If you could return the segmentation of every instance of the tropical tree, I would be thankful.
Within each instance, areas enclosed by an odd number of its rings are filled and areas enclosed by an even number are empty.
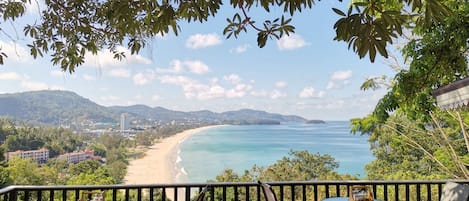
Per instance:
[[[449,15],[442,20],[430,26],[423,26],[413,29],[413,35],[403,48],[401,52],[408,62],[403,66],[396,68],[396,75],[384,84],[388,89],[388,93],[381,99],[375,108],[372,115],[376,117],[379,122],[383,122],[395,111],[401,112],[411,119],[423,119],[430,122],[431,119],[429,114],[436,109],[435,100],[431,92],[437,88],[468,76],[468,71],[469,45],[467,41],[469,37],[469,6],[467,2],[456,0],[442,1],[451,11]],[[361,89],[376,89],[383,85],[383,78],[377,77],[364,82]]]
[[[177,35],[181,31],[183,22],[204,22],[217,15],[224,4],[221,0],[212,1],[200,0],[191,1],[167,0],[162,1],[144,0],[140,1],[90,0],[72,0],[68,1],[46,0],[39,17],[35,22],[25,25],[23,30],[25,35],[32,39],[28,46],[33,57],[42,56],[47,53],[51,54],[53,64],[61,67],[63,71],[74,72],[75,68],[84,62],[85,53],[97,54],[99,50],[108,49],[113,53],[116,59],[122,59],[125,55],[118,47],[125,44],[130,50],[132,54],[136,54],[147,44],[148,40],[158,35],[163,35],[171,32]],[[342,17],[333,25],[336,32],[335,40],[344,41],[362,58],[368,54],[373,62],[377,52],[385,57],[389,56],[385,47],[395,38],[402,34],[402,30],[411,25],[418,27],[431,27],[449,14],[449,10],[440,1],[428,0],[391,0],[387,1],[371,0],[352,1],[349,11],[333,10]],[[259,47],[264,47],[269,37],[278,39],[295,31],[295,27],[291,24],[293,15],[307,9],[311,9],[317,1],[311,0],[266,0],[250,1],[238,0],[229,2],[230,6],[237,11],[232,18],[227,19],[227,25],[223,32],[227,38],[236,37],[250,29],[257,32],[257,42]],[[32,0],[8,0],[0,2],[0,14],[4,21],[15,21],[26,12],[26,7]],[[273,10],[284,10],[279,16],[265,20],[256,20],[251,16],[252,12],[264,11],[267,15]],[[1,64],[7,55],[1,52],[0,59]]]
[[[368,80],[362,85],[362,89],[375,89],[383,86],[388,89],[387,94],[380,100],[372,113],[366,117],[352,120],[352,132],[360,132],[364,134],[369,134],[373,152],[377,159],[367,166],[367,173],[370,178],[377,179],[420,179],[443,178],[467,178],[467,157],[469,153],[469,149],[464,148],[464,141],[469,139],[467,135],[467,112],[451,113],[441,112],[436,106],[432,91],[439,87],[468,76],[469,34],[469,6],[467,2],[455,0],[440,1],[450,10],[448,15],[441,20],[426,26],[415,25],[410,36],[401,51],[406,60],[403,65],[393,65],[397,75],[389,79],[382,77],[376,77]]]
[[[300,181],[321,179],[333,174],[335,169],[339,167],[339,163],[331,156],[327,154],[323,155],[318,153],[314,154],[305,150],[303,151],[290,151],[288,158],[287,155],[275,163],[264,167],[254,165],[251,170],[245,170],[243,174],[239,175],[230,169],[225,170],[224,172],[216,177],[216,181],[225,181],[229,182],[240,181],[255,181],[259,180],[268,181],[279,181],[296,180]]]
[[[469,173],[469,142],[468,129],[469,116],[468,112],[435,112],[429,116],[434,120],[426,123],[422,121],[409,119],[403,114],[397,113],[393,114],[387,119],[385,123],[378,123],[377,119],[370,116],[365,118],[352,120],[352,131],[370,135],[369,140],[373,154],[376,159],[367,165],[365,169],[369,179],[377,180],[436,179],[468,179]]]
[[[339,167],[339,163],[331,156],[327,154],[323,155],[316,153],[310,153],[307,151],[290,151],[288,156],[284,157],[273,164],[263,167],[254,165],[250,170],[246,170],[241,174],[235,172],[231,169],[227,169],[216,177],[216,181],[221,182],[251,182],[260,180],[261,181],[296,181],[319,180],[353,180],[358,178],[348,175],[342,175],[334,171]],[[301,189],[295,189],[294,195],[297,199],[301,199],[302,193]],[[284,195],[286,196],[285,199],[291,199],[291,189],[285,189]],[[222,192],[215,192],[215,198],[223,199]],[[306,191],[311,193],[315,191],[309,186]],[[257,195],[255,192],[251,192],[252,199],[255,199]],[[226,195],[233,196],[234,192],[228,192]],[[232,197],[227,197],[228,200],[235,199]],[[244,189],[238,189],[243,193],[244,193]],[[307,195],[307,197],[313,197],[313,195]],[[326,195],[319,195],[320,197],[324,197]],[[345,189],[342,193],[346,194]]]
[[[8,161],[8,166],[6,169],[8,172],[9,180],[10,184],[21,185],[49,185],[57,183],[57,173],[54,169],[47,166],[39,166],[37,162],[33,161],[30,159],[13,158]]]

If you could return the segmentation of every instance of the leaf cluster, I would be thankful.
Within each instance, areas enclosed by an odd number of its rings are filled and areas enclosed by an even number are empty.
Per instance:
[[[99,50],[108,49],[114,54],[114,58],[120,60],[126,56],[119,46],[125,46],[130,49],[131,54],[135,54],[145,47],[148,39],[160,35],[164,35],[172,31],[176,36],[179,31],[178,21],[184,20],[189,22],[196,21],[202,22],[207,20],[209,16],[214,16],[222,3],[221,1],[194,0],[188,1],[153,1],[149,0],[137,1],[127,1],[73,0],[69,1],[45,0],[46,8],[41,15],[41,21],[32,25],[27,25],[24,29],[24,33],[35,40],[29,46],[33,57],[42,56],[46,53],[51,52],[53,64],[61,66],[62,70],[73,73],[75,68],[84,63],[85,53],[97,54]]]
[[[214,1],[202,0],[164,0],[160,1],[144,0],[138,1],[122,0],[72,0],[68,1],[46,0],[44,8],[37,23],[26,25],[23,30],[25,35],[34,40],[28,45],[31,55],[36,58],[50,53],[52,64],[60,66],[63,71],[73,73],[76,67],[82,65],[86,54],[96,54],[102,50],[109,49],[113,54],[115,59],[121,60],[126,56],[120,45],[130,49],[131,54],[136,54],[147,45],[148,39],[171,32],[177,35],[181,29],[179,25],[181,21],[194,22],[203,22],[216,16],[223,2],[219,0]],[[401,34],[404,28],[413,27],[430,27],[444,19],[451,12],[438,0],[361,0],[354,1],[346,13],[336,9],[332,10],[342,17],[333,25],[336,32],[335,40],[347,42],[352,49],[362,58],[367,54],[373,63],[378,53],[385,57],[389,56],[385,47]],[[257,33],[257,43],[259,47],[264,47],[269,39],[277,39],[295,32],[295,28],[292,22],[294,14],[311,8],[318,1],[310,0],[231,0],[230,5],[235,9],[240,9],[232,18],[227,19],[227,25],[223,32],[227,38],[237,38],[241,32],[247,32],[248,28],[254,29]],[[24,14],[25,6],[30,0],[13,1],[9,0],[0,2],[0,14],[4,19],[13,20]],[[268,13],[274,8],[280,8],[284,11],[280,16],[258,23],[249,15],[256,7]],[[0,51],[0,65],[7,55]],[[405,8],[410,8],[410,12],[405,12]]]
[[[236,1],[234,0],[230,2],[233,7],[241,10],[241,12],[235,14],[231,19],[227,18],[226,20],[228,24],[222,33],[228,38],[234,36],[236,39],[241,32],[247,32],[248,27],[250,27],[257,31],[257,45],[262,48],[266,45],[268,39],[271,38],[280,39],[282,36],[294,33],[295,27],[291,24],[292,18],[285,17],[285,15],[281,15],[281,17],[270,20],[266,20],[259,26],[248,14],[251,9],[254,5],[259,6],[266,12],[270,12],[271,7],[283,7],[284,13],[288,13],[292,17],[296,11],[301,13],[302,9],[310,8],[315,4],[315,0],[298,0],[290,1],[268,0],[255,1],[251,0],[247,1],[242,0]]]
[[[288,156],[286,156],[274,163],[265,167],[253,166],[251,170],[245,170],[243,174],[239,175],[231,170],[229,169],[220,174],[216,178],[216,180],[221,182],[250,181],[255,181],[259,180],[268,181],[304,180],[323,179],[333,175],[337,176],[338,174],[333,171],[340,165],[333,157],[327,154],[323,155],[316,153],[310,153],[307,151],[290,151]]]
[[[407,179],[411,180],[416,179],[465,179],[469,176],[468,159],[469,145],[465,141],[469,136],[464,136],[468,130],[467,123],[469,119],[467,111],[459,111],[462,117],[460,122],[455,112],[436,112],[431,115],[432,121],[428,123],[423,121],[414,120],[406,118],[405,115],[394,113],[383,123],[380,122],[372,115],[359,119],[352,120],[352,127],[354,131],[369,135],[369,140],[373,154],[376,159],[370,163],[366,165],[366,170],[368,179],[378,179],[382,180],[397,179]]]
[[[333,40],[344,41],[350,45],[348,47],[358,54],[360,58],[365,57],[368,53],[370,61],[374,62],[377,52],[387,59],[388,53],[386,46],[393,43],[393,40],[397,38],[403,34],[403,30],[407,28],[422,27],[431,27],[441,21],[450,13],[449,9],[438,1],[430,0],[425,1],[417,0],[389,0],[385,1],[377,0],[362,0],[353,2],[346,13],[334,7],[333,11],[341,17],[334,25],[336,32],[336,36]],[[403,12],[404,8],[410,8],[410,12]]]
[[[449,1],[453,3],[452,8],[452,14],[439,23],[425,28],[421,27],[418,33],[421,37],[411,40],[404,48],[402,52],[405,58],[410,61],[408,69],[403,69],[398,72],[393,79],[394,84],[389,91],[379,102],[374,110],[374,114],[382,121],[386,120],[391,112],[398,110],[405,113],[409,118],[429,120],[428,114],[436,109],[435,104],[435,100],[432,95],[432,91],[439,87],[443,86],[468,76],[468,61],[469,45],[467,42],[469,35],[469,5],[462,3],[454,3],[454,1]]]

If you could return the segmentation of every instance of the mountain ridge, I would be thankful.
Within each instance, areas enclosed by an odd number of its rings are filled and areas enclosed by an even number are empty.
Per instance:
[[[5,116],[16,120],[42,124],[53,125],[69,124],[75,122],[91,121],[92,122],[119,122],[120,114],[127,113],[135,120],[149,121],[152,120],[167,121],[185,119],[190,119],[208,122],[226,122],[230,123],[261,122],[305,122],[309,120],[296,115],[285,115],[258,110],[248,109],[242,109],[234,111],[228,111],[219,113],[206,110],[184,112],[167,109],[159,106],[153,107],[141,104],[126,106],[103,106],[96,103],[91,100],[81,96],[74,92],[58,90],[43,90],[41,91],[36,91],[0,94],[0,116]]]

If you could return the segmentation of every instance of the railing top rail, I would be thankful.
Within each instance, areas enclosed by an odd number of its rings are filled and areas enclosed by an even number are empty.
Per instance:
[[[226,187],[241,186],[257,186],[258,182],[208,182],[206,183],[184,183],[162,184],[135,184],[125,185],[121,184],[111,185],[77,185],[55,186],[45,186],[23,185],[15,185],[6,187],[0,190],[0,195],[12,191],[17,190],[21,191],[22,190],[97,190],[120,189],[128,189],[151,188],[184,188],[188,187],[193,188],[202,188],[208,185],[209,186],[221,187],[226,186]],[[347,180],[333,181],[329,180],[325,181],[320,181],[316,180],[314,181],[276,181],[266,182],[273,186],[292,185],[352,185],[356,184],[371,185],[395,185],[408,184],[412,185],[419,184],[443,184],[449,181],[465,184],[469,184],[469,180],[397,180],[393,181],[385,180]]]
[[[0,189],[0,195],[6,193],[7,193],[15,189],[15,186],[7,186],[7,187]]]

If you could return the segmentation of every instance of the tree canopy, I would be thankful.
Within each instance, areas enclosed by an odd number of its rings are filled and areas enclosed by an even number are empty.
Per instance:
[[[388,92],[378,103],[372,115],[376,117],[379,122],[383,122],[395,111],[405,114],[408,118],[417,119],[430,120],[429,114],[436,109],[435,99],[432,95],[432,91],[439,87],[461,79],[468,76],[468,66],[469,44],[467,43],[469,36],[469,6],[466,2],[455,0],[445,0],[444,3],[451,11],[449,15],[440,22],[428,27],[419,27],[413,30],[413,36],[402,49],[402,53],[408,62],[406,66],[400,66],[396,74],[391,80],[388,86]],[[379,87],[380,78],[366,81],[362,86],[362,89],[366,89]]]
[[[114,58],[121,59],[125,56],[117,47],[123,45],[130,49],[132,54],[136,54],[147,45],[148,40],[158,35],[164,35],[171,32],[177,35],[183,28],[180,22],[204,22],[217,15],[223,4],[221,0],[212,1],[202,0],[164,0],[160,1],[148,0],[135,1],[97,0],[72,0],[66,1],[46,0],[36,23],[24,25],[23,32],[30,40],[28,45],[31,55],[35,58],[49,53],[52,57],[51,62],[55,65],[59,65],[63,71],[73,73],[77,67],[84,63],[85,53],[97,54],[99,50],[108,49],[114,54]],[[431,27],[446,17],[450,12],[445,5],[435,0],[389,0],[385,1],[375,0],[352,0],[347,11],[333,9],[341,18],[333,25],[336,32],[335,40],[347,42],[350,48],[362,58],[369,54],[370,61],[374,61],[377,53],[385,57],[388,56],[387,46],[407,28],[420,27]],[[257,32],[257,45],[263,48],[271,37],[277,39],[295,32],[295,28],[292,24],[292,19],[295,14],[311,8],[320,0],[232,0],[228,2],[237,11],[232,18],[227,18],[227,25],[223,32],[227,38],[236,37],[249,29]],[[3,20],[0,27],[8,21],[15,21],[26,12],[26,7],[32,0],[8,0],[0,2],[0,15]],[[275,8],[280,8],[284,12],[272,19],[266,19],[256,20],[251,17],[252,10],[263,10],[267,15]],[[0,62],[2,65],[7,55],[0,50]]]

